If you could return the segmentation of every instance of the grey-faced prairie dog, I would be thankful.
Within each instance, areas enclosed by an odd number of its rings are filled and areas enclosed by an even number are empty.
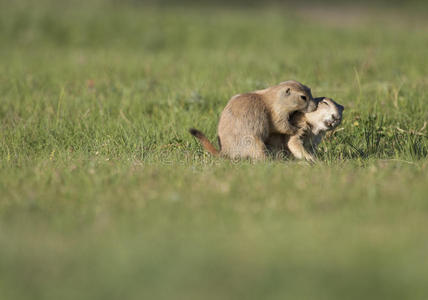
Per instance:
[[[215,148],[204,135],[203,133],[195,129],[190,129],[190,133],[200,140],[205,149],[213,155],[220,155],[232,158],[249,158],[257,160],[267,158],[267,152],[265,142],[271,134],[284,134],[293,135],[299,129],[290,123],[290,115],[296,112],[313,112],[316,108],[316,104],[313,99],[310,88],[294,80],[290,80],[265,89],[243,94],[239,94],[231,98],[221,114],[218,126],[218,138],[220,146],[220,151]]]
[[[270,135],[266,141],[266,145],[269,150],[274,156],[278,156],[279,154],[291,152],[294,157],[300,159],[306,159],[307,161],[314,162],[315,160],[314,154],[318,145],[321,141],[326,132],[334,129],[341,123],[344,107],[334,101],[330,98],[321,97],[314,100],[317,104],[317,108],[315,111],[307,113],[296,112],[291,118],[291,123],[299,128],[294,135],[287,135],[274,133]]]

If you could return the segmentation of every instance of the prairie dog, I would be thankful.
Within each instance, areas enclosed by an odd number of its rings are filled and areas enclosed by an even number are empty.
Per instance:
[[[305,159],[311,162],[315,162],[314,153],[318,145],[321,141],[326,132],[334,129],[341,123],[344,107],[329,98],[322,97],[314,99],[317,104],[317,108],[314,112],[306,113],[296,112],[291,119],[292,123],[299,128],[295,135],[274,134],[270,135],[266,142],[267,148],[275,155],[282,151],[289,151],[295,157],[299,159]]]
[[[310,88],[294,80],[290,80],[268,88],[248,93],[235,95],[229,101],[221,114],[218,127],[218,137],[220,145],[220,152],[215,148],[201,132],[195,129],[191,129],[190,133],[200,140],[205,149],[214,155],[220,155],[232,158],[249,158],[257,160],[267,158],[265,142],[269,136],[276,133],[292,135],[296,133],[298,128],[291,124],[289,119],[291,114],[297,111],[302,112],[311,112],[315,110],[316,104],[313,99]]]

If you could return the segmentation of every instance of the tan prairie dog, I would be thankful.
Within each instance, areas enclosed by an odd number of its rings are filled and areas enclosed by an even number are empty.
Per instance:
[[[316,108],[316,104],[313,99],[310,88],[294,80],[290,80],[265,89],[243,94],[237,95],[231,98],[221,114],[218,127],[218,138],[220,146],[220,151],[216,149],[204,135],[203,133],[195,129],[190,129],[190,133],[200,140],[205,149],[213,155],[220,155],[232,158],[249,158],[257,160],[267,158],[267,151],[265,143],[269,136],[275,133],[293,135],[299,129],[290,123],[290,116],[296,112],[313,112]]]
[[[318,145],[321,141],[326,132],[334,129],[341,123],[344,107],[329,98],[322,97],[314,99],[317,104],[317,110],[307,113],[296,112],[291,118],[292,124],[299,128],[295,135],[271,134],[265,143],[270,152],[275,156],[285,152],[290,152],[295,158],[302,159],[306,159],[307,161],[314,162],[315,160],[314,154]]]

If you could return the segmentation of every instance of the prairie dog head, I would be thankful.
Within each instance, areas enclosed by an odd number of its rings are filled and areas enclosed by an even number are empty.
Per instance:
[[[305,114],[305,116],[308,121],[312,126],[314,131],[318,132],[323,131],[329,131],[334,129],[341,123],[342,119],[342,115],[344,108],[343,106],[337,103],[330,98],[322,97],[314,99],[317,104],[317,108],[315,111]]]
[[[306,113],[313,112],[316,108],[316,103],[313,98],[311,92],[310,88],[294,80],[291,80],[280,83],[277,87],[277,102],[282,106],[286,107],[288,111],[298,111]]]

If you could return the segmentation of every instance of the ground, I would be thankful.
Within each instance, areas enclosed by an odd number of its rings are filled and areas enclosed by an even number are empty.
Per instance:
[[[190,7],[143,5],[133,2],[67,2],[42,0],[37,5],[24,1],[0,1],[0,299],[367,299],[426,299],[428,295],[428,130],[427,68],[428,22],[422,9],[409,8],[384,10],[377,7],[355,10],[273,5],[265,7]],[[191,126],[200,129],[214,142],[219,114],[231,96],[275,84],[293,78],[311,87],[314,96],[329,96],[345,106],[344,121],[320,146],[319,162],[313,166],[292,160],[252,163],[248,161],[229,161],[210,157],[187,131]]]

